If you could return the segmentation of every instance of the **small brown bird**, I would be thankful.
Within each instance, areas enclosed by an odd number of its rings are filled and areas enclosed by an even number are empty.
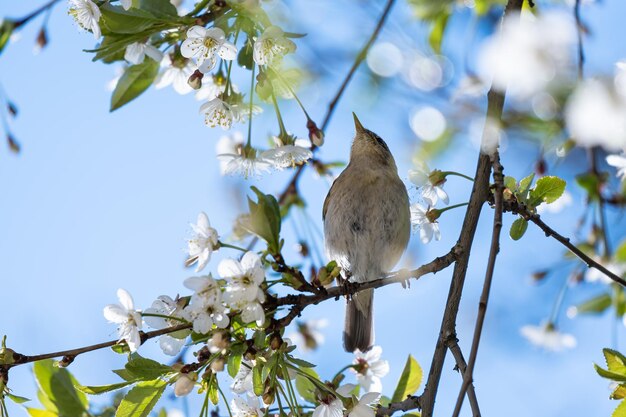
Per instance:
[[[408,243],[410,235],[410,214],[408,193],[397,172],[397,167],[386,143],[376,134],[364,128],[353,112],[356,133],[351,149],[349,164],[334,182],[324,202],[323,213],[326,252],[329,258],[337,261],[345,278],[353,282],[365,282],[378,279],[391,270],[401,257]],[[352,352],[356,350],[367,351],[374,344],[373,319],[373,288],[356,293],[348,300],[343,338],[345,351]]]

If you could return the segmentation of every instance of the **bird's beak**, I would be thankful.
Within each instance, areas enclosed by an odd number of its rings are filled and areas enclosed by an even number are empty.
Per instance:
[[[362,125],[355,113],[353,112],[354,123],[355,125],[355,129],[357,133],[361,133],[365,131],[365,129]]]

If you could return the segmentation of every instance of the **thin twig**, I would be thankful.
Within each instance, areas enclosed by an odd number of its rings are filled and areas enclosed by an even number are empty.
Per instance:
[[[491,166],[489,156],[481,153],[478,160],[474,184],[460,234],[458,244],[462,250],[462,254],[455,264],[452,280],[445,308],[439,335],[425,388],[421,397],[422,417],[433,417],[434,406],[446,354],[446,341],[456,338],[456,320],[465,279],[472,245],[482,207],[489,195],[489,177]],[[492,86],[487,97],[488,101],[487,120],[501,121],[504,103],[504,93],[498,92]],[[521,10],[523,0],[508,0],[504,13],[503,18]],[[483,132],[483,144],[487,139],[487,125]]]
[[[61,0],[50,0],[50,1],[21,19],[17,19],[15,22],[14,27],[16,29],[24,25],[44,12],[52,8],[52,7]]]
[[[467,365],[457,340],[449,342],[449,349],[455,359],[458,368],[462,376],[466,373]],[[481,415],[474,386],[471,381],[467,388],[468,398],[472,411],[473,416],[479,416]]]
[[[576,22],[577,30],[577,39],[578,61],[578,78],[580,81],[583,77],[583,73],[585,58],[582,35],[583,29],[584,27],[581,20],[580,13],[580,0],[576,0],[574,6],[574,17]]]

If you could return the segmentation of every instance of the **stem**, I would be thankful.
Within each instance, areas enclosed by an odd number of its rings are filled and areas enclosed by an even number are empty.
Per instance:
[[[292,94],[296,101],[299,106],[304,113],[307,119],[307,120],[311,120],[311,118],[305,108],[303,104],[298,97],[295,92],[291,87],[291,86],[284,78],[280,73],[274,70],[271,71],[284,83],[284,84],[291,94]]]
[[[192,16],[198,13],[207,6],[207,4],[212,0],[201,0],[190,13],[187,14],[187,16]]]
[[[355,365],[354,364],[350,364],[345,366],[338,371],[331,380],[332,381],[333,381],[341,374],[345,371],[351,368],[354,369],[355,367]]]
[[[440,173],[446,176],[458,176],[466,179],[473,182],[474,180],[473,178],[464,174],[453,171],[444,171]]]
[[[155,313],[141,313],[142,317],[156,317],[165,319],[169,320],[173,320],[188,324],[188,321],[182,318],[178,317]]]
[[[218,241],[219,248],[220,247],[221,247],[233,249],[238,250],[243,252],[247,252],[247,249],[234,245]]]
[[[255,74],[256,64],[254,61],[251,73],[251,84],[250,88],[249,109],[248,132],[246,147],[247,149],[251,148],[252,124],[253,106],[253,100],[255,80]]]
[[[218,391],[222,397],[222,398],[227,409],[228,413],[230,417],[233,417],[233,415],[229,406],[227,399],[224,394],[218,382],[217,377],[216,380],[216,386]]]
[[[446,211],[460,207],[465,206],[466,206],[470,203],[468,202],[464,202],[466,203],[461,203],[443,208],[439,209],[432,209],[438,211],[440,215]]]
[[[558,294],[549,317],[549,323],[556,323],[558,318],[559,313],[566,293],[569,286],[569,278],[566,278]]]
[[[232,59],[228,64],[227,73],[227,77],[225,89],[224,94],[228,97],[232,93],[231,82],[231,72],[233,63]],[[233,43],[234,44],[236,45],[240,31],[239,27],[235,33],[235,37]]]
[[[16,21],[14,28],[17,29],[47,10],[52,8],[52,7],[61,0],[52,0],[40,7],[28,15]]]
[[[274,108],[276,113],[280,131],[279,136],[281,139],[288,134],[285,127],[284,124],[276,98],[274,93],[272,91],[272,100]],[[287,145],[284,142],[283,145]]]

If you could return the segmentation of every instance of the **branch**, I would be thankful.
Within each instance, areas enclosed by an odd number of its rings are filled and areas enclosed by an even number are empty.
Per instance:
[[[481,209],[489,194],[489,175],[491,166],[488,155],[481,154],[478,159],[474,184],[458,242],[463,255],[456,261],[448,297],[442,321],[439,337],[437,341],[426,385],[421,399],[422,417],[433,417],[434,405],[446,354],[446,341],[456,336],[456,320],[469,260],[470,253]],[[492,87],[488,94],[487,124],[489,119],[500,121],[504,103],[504,93],[498,92]],[[504,12],[504,17],[520,10],[524,0],[509,0]],[[484,144],[488,134],[485,128],[483,132],[483,142]]]
[[[26,24],[31,20],[35,18],[44,12],[52,8],[52,7],[61,0],[50,0],[50,1],[21,19],[16,19],[14,27],[16,29]]]
[[[473,381],[473,372],[475,365],[487,307],[495,266],[496,258],[500,248],[500,237],[502,226],[504,181],[503,168],[501,164],[497,149],[490,158],[493,166],[495,210],[491,243],[484,283],[479,303],[477,316],[467,369],[463,373],[463,381],[452,416],[457,417],[459,416],[465,395],[468,388]],[[472,407],[474,416],[480,416],[480,412],[476,410]]]
[[[448,348],[454,357],[458,367],[461,373],[461,375],[465,375],[467,367],[466,363],[460,348],[458,344],[458,340],[450,341]],[[473,416],[479,416],[481,415],[477,400],[474,386],[471,381],[470,382],[467,388],[468,398],[472,411]]]

